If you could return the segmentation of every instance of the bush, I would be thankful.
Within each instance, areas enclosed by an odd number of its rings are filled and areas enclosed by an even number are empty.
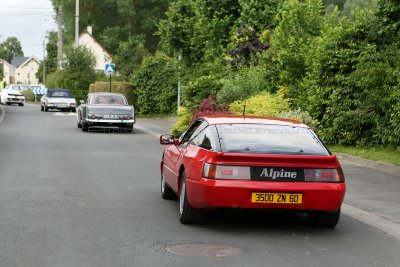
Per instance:
[[[136,105],[136,96],[134,92],[133,87],[131,84],[122,82],[117,82],[113,81],[111,85],[111,92],[116,93],[120,93],[124,95],[127,99],[130,105]],[[109,82],[98,82],[90,84],[89,89],[89,93],[96,92],[109,92]]]
[[[231,112],[238,114],[242,114],[244,110],[244,106],[246,106],[246,110],[245,115],[252,115],[272,117],[277,117],[281,114],[285,112],[290,112],[290,107],[288,99],[283,98],[280,94],[273,94],[266,92],[260,94],[252,97],[246,100],[239,100],[232,103],[229,107]]]
[[[29,90],[25,90],[21,92],[25,97],[25,101],[32,102],[36,101],[35,100],[35,96],[33,92],[34,91]],[[38,96],[38,97],[40,101],[40,96]]]
[[[154,114],[160,115],[163,114],[170,114],[176,112],[177,102],[177,62],[173,59],[161,52],[157,52],[156,54],[145,57],[142,64],[133,76],[131,80],[137,95],[137,102],[140,114]]]
[[[178,111],[178,119],[176,123],[171,127],[171,133],[175,136],[179,136],[187,129],[190,124],[192,120],[192,114],[188,109],[184,107],[180,107]]]
[[[201,117],[212,115],[218,115],[222,116],[225,115],[229,115],[231,114],[229,110],[225,107],[218,104],[217,100],[211,95],[210,96],[202,100],[201,104],[200,104],[198,109],[192,113],[193,115],[193,121],[198,118]]]
[[[46,87],[49,88],[61,88],[62,86],[63,75],[63,71],[59,70],[57,70],[57,71],[50,74],[46,76]]]

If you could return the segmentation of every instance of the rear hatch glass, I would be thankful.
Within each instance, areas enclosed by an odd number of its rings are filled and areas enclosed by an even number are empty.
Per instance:
[[[253,124],[222,124],[216,125],[221,145],[222,152],[241,153],[264,154],[281,154],[304,155],[329,155],[328,151],[314,133],[310,129],[302,127],[296,127],[281,125]]]

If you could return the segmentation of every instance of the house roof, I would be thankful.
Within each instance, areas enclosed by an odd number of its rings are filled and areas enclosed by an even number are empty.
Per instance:
[[[14,57],[11,62],[11,65],[13,65],[18,68],[20,66],[24,63],[29,59],[31,58],[29,57]]]
[[[34,60],[39,64],[41,64],[39,60],[35,57],[33,56],[31,57],[14,57],[14,58],[11,63],[11,65],[16,66],[14,67],[18,68],[23,66],[32,60]]]
[[[90,36],[90,38],[92,38],[94,42],[95,43],[100,46],[100,47],[103,51],[104,53],[105,51],[106,55],[107,53],[110,58],[111,56],[110,52],[101,45],[92,34],[90,34],[86,29],[82,32],[81,33],[78,38],[80,39],[82,36],[86,34]]]

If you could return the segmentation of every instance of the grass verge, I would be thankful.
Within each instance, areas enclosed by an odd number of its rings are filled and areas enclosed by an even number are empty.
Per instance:
[[[400,166],[400,152],[394,149],[390,148],[370,147],[372,148],[349,147],[342,146],[338,145],[332,145],[327,147],[334,153],[344,153],[363,158],[383,162],[390,163],[395,165]]]

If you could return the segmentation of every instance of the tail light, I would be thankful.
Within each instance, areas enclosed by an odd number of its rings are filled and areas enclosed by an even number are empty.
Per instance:
[[[203,168],[203,177],[207,178],[216,179],[222,179],[243,180],[250,180],[251,177],[250,172],[250,167],[236,166],[217,165],[206,163],[204,163]]]
[[[133,119],[132,116],[128,115],[126,115],[122,116],[122,119],[125,120],[132,120]]]
[[[305,169],[304,171],[305,181],[308,182],[344,182],[344,176],[342,171],[339,167],[339,169]]]

